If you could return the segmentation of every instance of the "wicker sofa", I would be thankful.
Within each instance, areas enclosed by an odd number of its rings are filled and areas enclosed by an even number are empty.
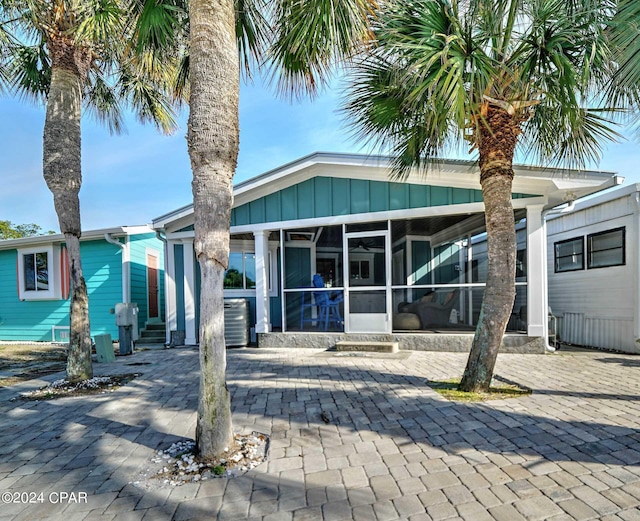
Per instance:
[[[447,292],[432,292],[427,294],[417,301],[409,303],[403,302],[398,305],[398,314],[405,314],[409,313],[416,315],[419,319],[422,330],[423,329],[446,326],[449,324],[449,317],[454,306],[457,302],[457,298],[459,294],[460,289],[454,289]]]

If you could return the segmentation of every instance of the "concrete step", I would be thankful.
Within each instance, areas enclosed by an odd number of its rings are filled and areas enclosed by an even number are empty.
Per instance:
[[[165,335],[165,331],[163,330],[142,330],[139,335],[158,336],[163,336]]]
[[[343,340],[336,342],[336,351],[359,351],[385,353],[397,353],[399,350],[398,342],[390,341],[368,341],[347,340]]]
[[[166,328],[166,327],[165,323],[148,323],[145,328],[145,331],[156,331],[160,330],[164,332]]]

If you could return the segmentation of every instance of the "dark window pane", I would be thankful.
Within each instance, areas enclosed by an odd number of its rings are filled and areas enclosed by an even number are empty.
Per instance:
[[[243,265],[242,253],[231,253],[229,257],[229,267],[225,273],[224,282],[224,289],[243,289]]]
[[[582,237],[559,242],[554,244],[555,262],[555,272],[559,272],[572,271],[584,269],[584,259],[583,250],[584,246]]]
[[[255,289],[256,285],[256,272],[255,253],[245,253],[244,256],[245,283],[245,289]]]
[[[587,237],[588,249],[588,268],[599,268],[603,267],[625,265],[625,229],[621,228],[607,232],[591,235]]]
[[[37,290],[47,291],[49,289],[48,272],[48,254],[45,252],[40,252],[35,255],[36,259],[37,279]]]
[[[24,280],[24,289],[27,291],[36,291],[36,285],[35,254],[28,254],[23,256]]]

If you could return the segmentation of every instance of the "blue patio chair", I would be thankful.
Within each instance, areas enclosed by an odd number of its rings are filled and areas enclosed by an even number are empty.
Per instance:
[[[322,327],[324,331],[328,331],[330,325],[341,329],[343,322],[340,311],[340,304],[344,299],[342,292],[336,292],[332,293],[326,292],[313,292],[315,303],[318,308],[318,322]],[[324,288],[324,282],[320,273],[313,276],[313,285],[317,288]]]

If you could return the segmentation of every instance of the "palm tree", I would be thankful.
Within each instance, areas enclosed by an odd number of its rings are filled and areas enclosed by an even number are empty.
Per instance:
[[[374,26],[374,44],[355,66],[344,108],[358,134],[391,150],[394,157],[394,174],[404,179],[412,166],[426,170],[430,161],[449,147],[466,143],[471,151],[477,151],[486,218],[488,245],[488,275],[481,311],[469,358],[460,386],[463,391],[486,390],[490,384],[497,355],[514,302],[516,253],[514,214],[511,201],[514,153],[517,149],[545,164],[561,164],[579,168],[599,158],[602,142],[618,139],[613,120],[616,111],[602,105],[601,94],[609,85],[614,66],[606,29],[617,7],[614,0],[415,0],[386,5]]]
[[[140,32],[133,16],[140,8],[142,1],[128,4],[121,0],[2,0],[0,7],[0,70],[10,91],[46,104],[46,113],[43,136],[43,176],[52,193],[61,231],[64,235],[69,256],[72,291],[70,305],[70,334],[66,377],[72,382],[92,377],[90,329],[87,291],[82,270],[79,243],[81,232],[80,212],[78,195],[81,185],[81,118],[84,107],[114,132],[122,130],[122,110],[126,107],[133,109],[142,121],[152,121],[161,131],[170,132],[176,127],[170,101],[161,94],[170,91],[172,80],[169,66],[159,67],[161,53],[146,52],[134,53]]]
[[[233,200],[232,181],[236,166],[239,143],[238,110],[240,68],[252,63],[259,64],[267,60],[274,74],[280,73],[279,87],[282,92],[290,94],[313,93],[320,87],[335,61],[347,58],[353,53],[355,44],[368,37],[368,21],[376,6],[375,0],[345,0],[338,2],[327,0],[236,0],[190,0],[190,110],[187,139],[193,174],[193,188],[195,223],[195,250],[201,271],[200,331],[200,352],[201,374],[196,439],[198,450],[203,457],[212,457],[219,454],[230,444],[232,433],[230,399],[226,384],[226,358],[224,337],[223,276],[228,264],[230,214]]]

